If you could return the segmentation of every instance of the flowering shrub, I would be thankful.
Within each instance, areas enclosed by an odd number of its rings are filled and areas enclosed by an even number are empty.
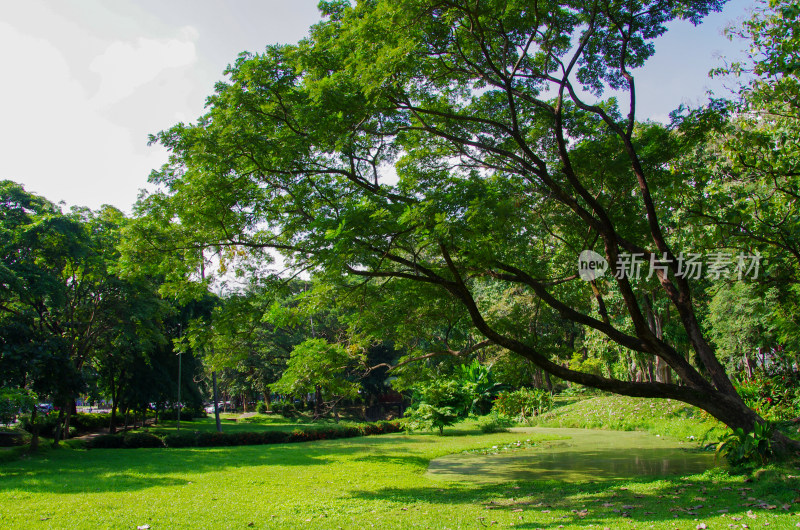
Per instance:
[[[779,370],[774,370],[767,373],[760,373],[751,380],[742,382],[737,385],[737,390],[747,405],[769,421],[778,421],[792,419],[800,416],[800,373],[795,371]]]

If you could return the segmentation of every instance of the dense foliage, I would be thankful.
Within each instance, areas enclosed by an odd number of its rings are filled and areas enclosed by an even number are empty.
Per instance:
[[[765,423],[800,414],[797,386],[800,356],[800,159],[796,139],[800,133],[799,30],[797,1],[770,0],[730,34],[747,42],[749,58],[714,72],[733,77],[740,90],[733,98],[673,112],[669,125],[640,120],[636,112],[635,71],[652,57],[657,40],[676,19],[698,24],[723,1],[645,0],[601,3],[498,1],[368,0],[320,2],[324,17],[299,44],[269,45],[262,54],[242,54],[226,71],[200,120],[176,125],[152,137],[171,152],[170,161],[150,178],[156,189],[136,202],[134,220],[113,209],[63,211],[11,181],[0,181],[0,384],[8,418],[19,407],[31,411],[31,430],[38,425],[33,401],[17,396],[47,396],[60,407],[52,434],[69,433],[73,404],[79,394],[112,400],[111,428],[116,414],[174,407],[179,392],[181,404],[197,407],[210,398],[209,375],[218,381],[224,406],[288,414],[310,406],[318,419],[355,403],[375,408],[410,400],[409,425],[440,430],[471,413],[529,418],[547,409],[552,392],[587,386],[637,398],[671,398],[700,408],[745,436],[757,432],[781,444],[792,443]],[[599,269],[577,269],[587,250]],[[278,252],[285,272],[270,270]]]

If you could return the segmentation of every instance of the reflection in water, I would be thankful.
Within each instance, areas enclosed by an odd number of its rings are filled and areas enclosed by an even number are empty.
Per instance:
[[[669,440],[638,432],[598,431],[600,430],[531,428],[520,430],[520,434],[537,433],[569,436],[569,439],[545,442],[531,449],[502,452],[498,454],[453,454],[433,460],[430,464],[427,475],[433,478],[477,482],[502,482],[514,480],[553,480],[576,481],[620,479],[646,475],[679,475],[699,473],[713,466],[714,461],[713,454],[690,451],[696,446]]]

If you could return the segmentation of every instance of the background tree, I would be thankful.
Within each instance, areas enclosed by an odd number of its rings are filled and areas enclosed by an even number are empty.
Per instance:
[[[343,398],[356,399],[360,388],[357,376],[348,373],[356,370],[361,356],[351,354],[340,344],[330,343],[324,339],[310,338],[297,345],[292,351],[285,370],[280,379],[272,386],[276,392],[289,395],[315,394],[315,417],[319,417],[324,413],[323,406],[327,401],[337,420],[336,403]]]

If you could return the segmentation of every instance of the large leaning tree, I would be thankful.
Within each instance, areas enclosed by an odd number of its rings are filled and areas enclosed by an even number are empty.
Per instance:
[[[216,251],[223,257],[253,249],[277,249],[293,269],[358,280],[364,284],[421,293],[418,304],[457,304],[476,332],[487,342],[514,352],[561,379],[624,395],[674,399],[697,406],[728,425],[749,430],[762,419],[741,400],[703,331],[693,299],[693,281],[684,272],[678,246],[688,232],[673,223],[673,201],[686,177],[670,171],[672,140],[664,127],[637,121],[634,70],[645,63],[668,22],[682,18],[696,24],[723,1],[653,0],[556,1],[504,0],[362,0],[321,2],[325,17],[299,45],[268,46],[262,54],[242,54],[208,100],[208,112],[194,125],[179,124],[153,138],[172,151],[171,161],[151,177],[160,190],[140,200],[137,234],[147,245]],[[675,382],[630,382],[570,369],[550,358],[549,347],[531,335],[524,311],[488,311],[487,291],[545,304],[557,318],[583,325],[618,347],[668,365]],[[614,267],[626,255],[638,254],[643,262],[661,265],[653,275],[609,274],[586,283],[578,276],[578,255],[587,248],[597,251]],[[645,306],[653,291],[666,300],[680,323],[673,338],[654,328]],[[692,359],[672,344],[689,342]],[[619,100],[601,98],[609,89],[624,96]]]

